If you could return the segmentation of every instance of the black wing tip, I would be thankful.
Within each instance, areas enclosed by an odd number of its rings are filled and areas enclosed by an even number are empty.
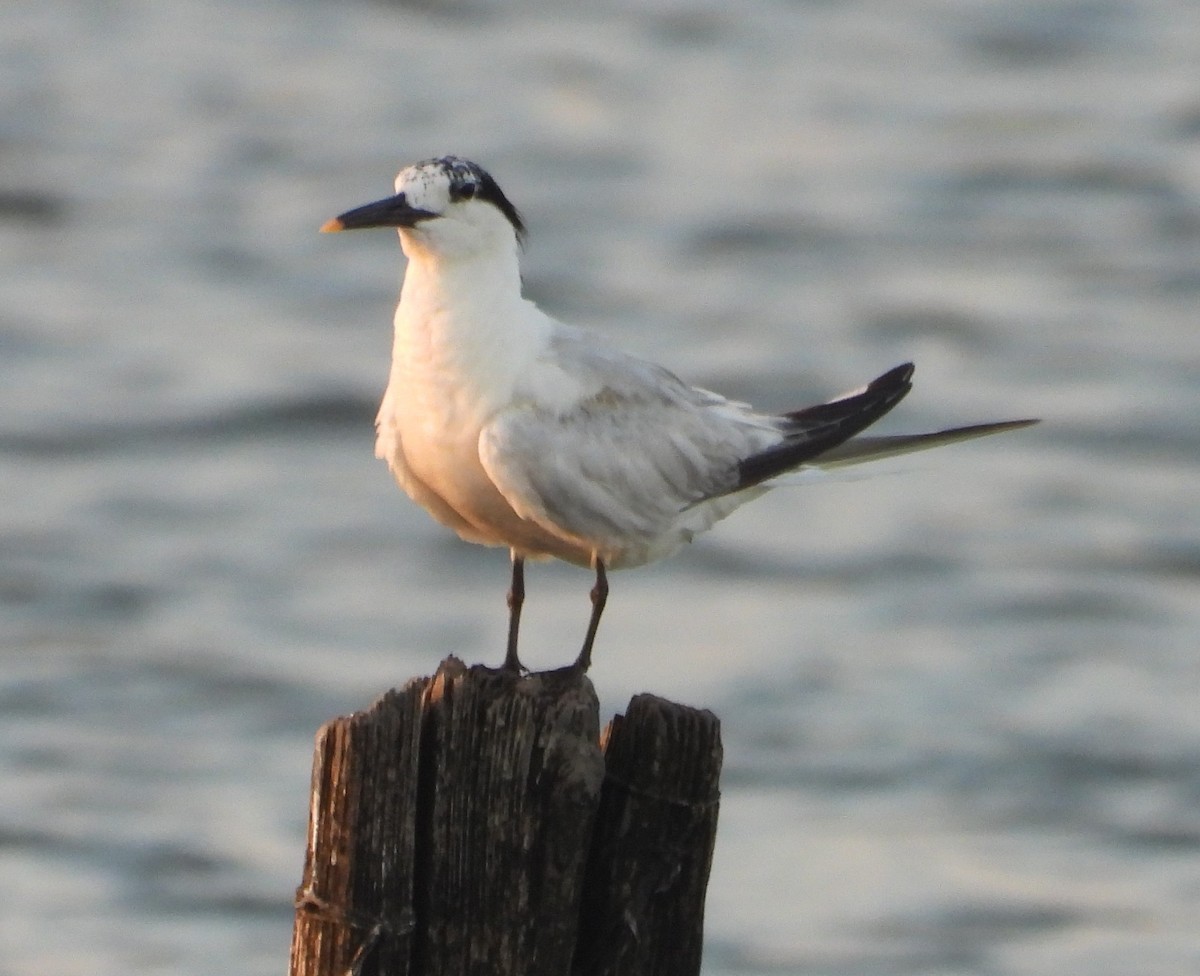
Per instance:
[[[796,429],[809,428],[832,421],[840,423],[846,420],[845,406],[851,402],[855,402],[886,406],[882,412],[886,413],[911,391],[915,364],[908,362],[899,365],[876,377],[864,386],[841,395],[832,400],[786,413],[781,416],[791,422]]]
[[[901,364],[883,373],[868,385],[868,390],[879,385],[885,385],[891,383],[910,383],[915,371],[915,363],[910,361]]]
[[[915,372],[915,363],[907,362],[896,366],[872,380],[862,392],[864,394],[882,394],[889,398],[893,405],[910,392],[912,388],[912,378]]]
[[[862,390],[847,396],[851,396],[865,392],[874,392],[887,387],[903,387],[911,388],[912,378],[915,372],[915,364],[911,362],[905,362],[890,369],[869,382]]]
[[[892,368],[869,383],[862,393],[881,397],[890,402],[889,409],[897,403],[911,391],[913,386],[912,379],[915,372],[915,364],[908,362]]]
[[[759,454],[742,460],[738,466],[737,490],[760,483],[795,467],[852,437],[875,422],[899,403],[912,388],[911,378],[915,370],[914,363],[907,362],[893,368],[877,377],[864,387],[834,400],[783,415],[785,439],[782,443]]]

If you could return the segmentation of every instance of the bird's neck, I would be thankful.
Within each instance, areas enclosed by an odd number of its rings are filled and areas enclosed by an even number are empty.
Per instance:
[[[521,301],[521,285],[517,248],[514,240],[511,247],[497,247],[470,253],[447,256],[429,250],[412,237],[402,235],[403,250],[408,260],[401,299],[438,307],[466,307],[472,303],[481,304],[500,302],[515,303]]]
[[[409,259],[396,315],[393,378],[416,393],[418,389],[444,400],[452,399],[461,409],[484,415],[507,401],[522,369],[542,350],[549,331],[546,318],[522,296],[516,251],[450,259],[434,256],[417,248],[405,247]]]

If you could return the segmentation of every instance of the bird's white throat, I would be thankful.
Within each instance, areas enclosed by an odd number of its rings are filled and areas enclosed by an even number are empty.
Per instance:
[[[478,423],[509,402],[519,375],[536,359],[548,340],[551,324],[536,307],[522,297],[516,245],[463,255],[439,255],[421,244],[416,234],[401,234],[408,261],[396,313],[391,383],[396,394],[414,410],[450,411],[454,423]]]

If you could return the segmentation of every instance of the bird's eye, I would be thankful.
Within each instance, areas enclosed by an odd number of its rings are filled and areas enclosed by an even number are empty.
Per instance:
[[[460,199],[470,199],[474,197],[476,192],[477,186],[473,183],[463,184],[458,195]]]

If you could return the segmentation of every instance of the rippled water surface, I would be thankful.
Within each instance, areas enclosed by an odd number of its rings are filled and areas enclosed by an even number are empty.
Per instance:
[[[452,539],[398,492],[373,454],[372,418],[385,376],[400,255],[390,234],[316,235],[328,216],[386,193],[402,163],[451,151],[483,161],[522,209],[533,232],[525,255],[526,291],[549,309],[709,387],[780,410],[836,394],[907,358],[918,362],[916,390],[884,424],[890,431],[1038,414],[1041,427],[892,465],[887,476],[777,492],[745,509],[671,562],[616,577],[592,675],[608,712],[644,689],[715,710],[723,718],[727,755],[721,829],[708,906],[706,971],[716,976],[955,974],[1151,976],[1200,972],[1200,183],[1200,7],[1184,1],[649,3],[571,14],[552,5],[46,0],[0,6],[0,871],[0,976],[282,973],[303,849],[312,732],[449,654],[495,662],[502,656],[507,555]],[[530,569],[524,656],[542,667],[573,657],[587,615],[587,573],[541,564]]]

